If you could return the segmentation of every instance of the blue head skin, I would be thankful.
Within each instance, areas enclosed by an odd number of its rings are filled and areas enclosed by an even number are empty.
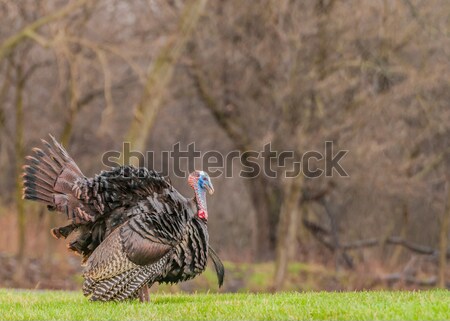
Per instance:
[[[214,189],[209,176],[206,172],[202,171],[195,171],[190,174],[188,180],[189,184],[194,190],[196,203],[198,208],[197,215],[202,219],[207,220],[208,214],[207,215],[206,192],[207,190],[210,194],[214,194]]]

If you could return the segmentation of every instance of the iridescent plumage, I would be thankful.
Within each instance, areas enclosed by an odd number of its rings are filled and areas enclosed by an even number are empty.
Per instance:
[[[109,171],[104,171],[92,178],[85,177],[79,168],[60,144],[52,136],[52,144],[43,140],[46,150],[34,149],[34,156],[27,157],[30,164],[24,167],[24,198],[45,203],[49,209],[64,212],[71,221],[69,225],[53,229],[52,234],[58,238],[65,238],[73,232],[78,232],[76,237],[69,245],[70,249],[82,255],[85,266],[83,292],[93,300],[122,300],[134,298],[138,296],[144,301],[147,297],[146,288],[156,282],[177,282],[190,279],[203,272],[206,267],[208,256],[212,259],[221,285],[224,273],[223,266],[217,255],[209,246],[209,237],[207,227],[207,218],[206,191],[214,192],[209,176],[204,171],[196,171],[190,174],[188,181],[195,195],[192,199],[185,198],[163,177],[154,171],[130,166],[117,167]]]

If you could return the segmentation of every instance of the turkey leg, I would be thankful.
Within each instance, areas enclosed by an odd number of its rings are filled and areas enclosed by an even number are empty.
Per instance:
[[[140,302],[149,302],[149,289],[146,283],[139,291],[139,298]]]

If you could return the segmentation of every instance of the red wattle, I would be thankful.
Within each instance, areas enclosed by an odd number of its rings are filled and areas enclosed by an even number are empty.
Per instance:
[[[207,212],[202,209],[199,209],[197,213],[199,218],[202,219],[207,220],[208,216]]]

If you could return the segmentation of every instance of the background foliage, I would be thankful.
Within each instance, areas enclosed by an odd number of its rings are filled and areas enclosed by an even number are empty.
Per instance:
[[[336,148],[350,150],[342,163],[350,178],[334,177],[283,179],[283,171],[274,179],[261,175],[252,179],[218,177],[213,181],[217,193],[209,199],[211,243],[230,266],[225,290],[248,289],[254,280],[260,283],[255,292],[286,288],[341,289],[399,287],[448,286],[450,198],[449,176],[450,154],[450,45],[449,4],[446,0],[344,1],[325,0],[311,1],[273,0],[254,1],[158,0],[125,1],[121,0],[20,1],[0,0],[0,212],[0,286],[78,288],[79,261],[65,252],[64,245],[50,238],[48,230],[65,219],[46,213],[46,209],[21,200],[20,174],[25,155],[49,132],[61,140],[87,176],[104,169],[100,158],[106,150],[121,150],[123,141],[131,141],[135,150],[160,152],[180,141],[183,147],[193,141],[201,151],[217,150],[225,154],[232,150],[260,150],[268,141],[276,151],[293,150],[300,154],[310,150],[323,151],[325,141],[333,141]],[[184,179],[171,177],[175,186],[186,195],[191,194]],[[202,286],[195,283],[183,289],[192,290]]]

